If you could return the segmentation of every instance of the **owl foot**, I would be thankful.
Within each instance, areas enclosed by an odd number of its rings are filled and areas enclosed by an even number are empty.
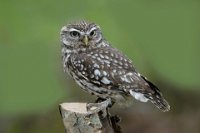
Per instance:
[[[89,115],[100,112],[101,110],[105,110],[107,107],[111,107],[112,106],[112,102],[110,98],[108,99],[105,100],[105,101],[98,103],[91,103],[87,104],[87,108],[88,114]]]

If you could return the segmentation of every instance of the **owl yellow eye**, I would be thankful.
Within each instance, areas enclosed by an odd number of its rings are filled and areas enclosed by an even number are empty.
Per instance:
[[[90,36],[93,37],[91,36],[96,36],[96,31],[94,30],[90,32]]]
[[[79,37],[80,35],[80,33],[76,31],[71,31],[70,34],[72,37]]]

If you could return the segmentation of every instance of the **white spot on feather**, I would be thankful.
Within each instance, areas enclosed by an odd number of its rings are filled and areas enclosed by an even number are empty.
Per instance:
[[[98,55],[102,58],[103,58],[105,57],[101,54]]]
[[[97,57],[97,60],[101,61],[101,58],[99,57]]]
[[[107,76],[107,72],[105,71],[103,71],[103,75],[106,76]]]
[[[106,84],[110,84],[110,80],[109,80],[105,77],[103,77],[101,81],[102,83]]]
[[[107,59],[109,59],[109,57],[107,55],[103,56]]]
[[[118,61],[116,60],[112,60],[115,62],[113,63],[118,63]]]
[[[93,66],[95,67],[93,68],[99,68],[99,65],[95,63]]]
[[[140,77],[141,77],[141,74],[139,73],[136,74]]]
[[[110,61],[106,60],[104,60],[105,63],[110,64]]]
[[[131,83],[131,81],[125,76],[121,77],[121,80],[127,82],[127,83]]]
[[[97,68],[96,70],[95,68],[94,73],[96,76],[100,76],[101,74],[99,70]]]
[[[130,90],[130,94],[137,100],[141,101],[142,102],[147,102],[148,100],[143,94],[135,92],[132,90]]]
[[[113,69],[113,73],[117,72],[116,71],[116,69]]]

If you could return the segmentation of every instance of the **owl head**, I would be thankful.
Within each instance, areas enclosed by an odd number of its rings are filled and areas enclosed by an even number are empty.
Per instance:
[[[83,20],[72,23],[65,25],[67,26],[62,27],[61,32],[61,41],[64,47],[75,49],[80,48],[96,47],[100,46],[103,39],[103,36],[100,27],[94,23],[88,22]]]

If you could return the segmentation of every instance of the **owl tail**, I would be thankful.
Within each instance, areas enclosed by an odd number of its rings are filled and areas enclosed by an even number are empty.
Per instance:
[[[170,110],[170,106],[167,101],[166,101],[162,95],[162,94],[158,88],[152,83],[145,78],[143,77],[144,80],[148,83],[150,87],[155,93],[150,95],[148,94],[145,95],[145,97],[149,99],[155,106],[164,112],[168,111]]]
[[[146,95],[144,96],[150,100],[150,102],[151,102],[158,108],[164,112],[171,110],[170,109],[170,107],[168,103],[163,97],[164,96],[160,95],[155,94],[153,95],[149,96],[151,95]]]

